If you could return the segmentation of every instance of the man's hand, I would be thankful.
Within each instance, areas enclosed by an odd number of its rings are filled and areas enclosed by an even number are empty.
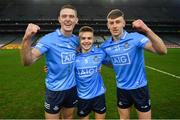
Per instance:
[[[139,19],[137,20],[136,20],[132,23],[132,27],[138,30],[139,31],[146,33],[152,30],[141,20]]]
[[[44,66],[44,72],[47,73],[48,71],[48,70],[47,66]]]
[[[40,27],[38,25],[30,23],[29,25],[28,23],[28,25],[25,32],[24,39],[27,40],[34,36],[40,29]]]

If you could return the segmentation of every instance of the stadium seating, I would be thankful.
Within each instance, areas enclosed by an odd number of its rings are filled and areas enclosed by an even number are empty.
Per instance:
[[[88,25],[92,26],[95,30],[95,35],[100,36],[96,43],[102,42],[103,37],[110,35],[106,25],[106,15],[111,9],[118,8],[124,11],[127,24],[125,29],[128,31],[134,31],[131,26],[132,21],[139,18],[143,20],[158,34],[159,34],[168,40],[176,41],[176,38],[172,37],[166,37],[171,36],[178,35],[180,32],[180,16],[176,14],[176,11],[180,11],[180,3],[172,1],[165,0],[160,2],[155,0],[147,1],[149,0],[138,0],[129,2],[124,0],[120,1],[116,0],[110,1],[106,0],[102,1],[92,0],[77,0],[76,2],[72,0],[61,1],[57,0],[47,1],[36,1],[26,0],[26,2],[19,0],[9,1],[11,0],[2,0],[0,3],[0,34],[3,35],[11,34],[17,36],[17,35],[22,36],[26,28],[27,24],[31,22],[40,25],[41,29],[40,33],[43,34],[53,31],[56,28],[60,26],[57,20],[58,11],[61,6],[65,4],[72,4],[76,7],[78,11],[78,15],[80,19],[79,24],[75,28],[74,33],[77,34],[80,27],[84,25]],[[0,43],[6,40],[0,36]],[[175,44],[178,42],[172,42]],[[13,39],[10,38],[9,41]]]

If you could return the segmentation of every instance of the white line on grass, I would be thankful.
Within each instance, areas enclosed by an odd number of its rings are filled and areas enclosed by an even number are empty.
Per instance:
[[[180,79],[180,76],[177,76],[173,74],[160,70],[146,65],[147,68],[154,70],[167,75]]]

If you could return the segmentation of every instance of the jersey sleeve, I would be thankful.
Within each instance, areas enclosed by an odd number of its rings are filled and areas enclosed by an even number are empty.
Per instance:
[[[48,42],[47,44],[47,39],[43,38],[42,37],[34,47],[35,48],[39,50],[41,54],[41,55],[48,51],[49,47]]]
[[[136,37],[138,37],[135,39],[139,40],[136,42],[138,42],[137,46],[143,48],[145,47],[143,46],[147,45],[145,44],[149,42],[149,38],[148,38],[142,34],[136,33]]]
[[[102,51],[104,55],[104,57],[102,61],[102,64],[111,64],[111,59],[110,58],[102,48],[100,48]]]

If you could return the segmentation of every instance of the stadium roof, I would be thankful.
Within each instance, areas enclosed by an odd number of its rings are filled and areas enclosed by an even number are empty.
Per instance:
[[[71,4],[75,6],[78,10],[78,12],[80,19],[105,19],[107,14],[110,10],[114,8],[118,8],[124,11],[126,20],[127,19],[137,19],[139,18],[148,21],[180,21],[180,17],[176,11],[180,11],[180,0],[1,0],[0,3],[0,19],[56,19],[57,17],[57,13],[60,7],[65,4]]]

